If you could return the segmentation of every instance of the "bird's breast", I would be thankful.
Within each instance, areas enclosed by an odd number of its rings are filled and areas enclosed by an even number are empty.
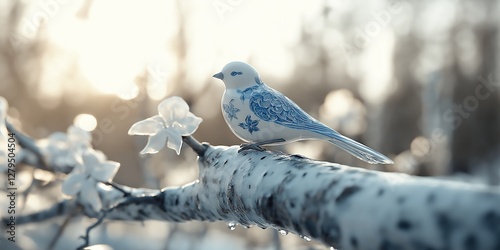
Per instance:
[[[226,89],[222,98],[221,107],[223,116],[225,121],[233,133],[242,140],[248,142],[257,142],[266,141],[274,139],[284,139],[288,142],[310,138],[317,138],[316,134],[306,130],[303,130],[286,127],[277,123],[272,120],[260,117],[250,108],[251,94],[242,90]]]
[[[254,141],[254,133],[256,133],[260,130],[257,118],[250,109],[249,100],[242,98],[241,91],[239,92],[235,90],[226,90],[222,98],[221,107],[223,116],[225,121],[234,134],[244,141]]]

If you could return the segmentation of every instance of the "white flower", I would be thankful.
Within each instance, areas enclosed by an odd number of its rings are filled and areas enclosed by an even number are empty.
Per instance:
[[[62,192],[68,196],[75,197],[83,204],[88,204],[96,211],[100,211],[102,208],[102,203],[98,193],[98,186],[100,182],[107,182],[113,179],[120,165],[118,162],[106,161],[106,157],[102,152],[91,149],[87,149],[81,156],[76,166],[64,181],[62,185]]]
[[[166,142],[168,147],[176,151],[179,155],[182,144],[182,136],[188,136],[195,132],[202,120],[202,119],[189,112],[189,106],[182,98],[174,96],[166,99],[158,105],[158,109],[159,115],[151,117],[133,124],[128,133],[130,135],[149,135],[148,142],[144,149],[139,153],[144,154],[152,154],[156,153],[164,147]]]
[[[65,168],[72,168],[78,164],[78,159],[82,153],[91,148],[91,138],[92,140],[91,133],[73,125],[68,128],[67,133],[57,132],[53,133],[46,139],[40,140],[37,144],[41,149],[47,164],[62,171]]]

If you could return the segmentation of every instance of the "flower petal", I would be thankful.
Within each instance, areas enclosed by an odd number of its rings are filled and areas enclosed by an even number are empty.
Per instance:
[[[101,201],[97,192],[97,182],[96,182],[91,179],[87,179],[83,184],[82,186],[82,190],[80,193],[80,202],[84,204],[85,205],[90,205],[94,210],[95,211],[99,211],[102,209],[102,205]]]
[[[96,168],[94,168],[91,174],[92,178],[96,179],[95,180],[104,182],[111,181],[114,177],[120,166],[121,165],[117,162],[111,161],[101,162]]]
[[[141,154],[154,154],[156,153],[164,147],[167,139],[167,135],[163,129],[162,131],[161,131],[154,135],[152,135],[148,138],[148,142],[144,149],[139,153]]]
[[[190,135],[196,131],[199,125],[202,121],[202,118],[198,117],[193,114],[189,112],[186,117],[180,120],[179,122],[182,126],[178,128],[179,131],[181,135],[186,136]]]
[[[161,117],[163,117],[163,118],[167,125],[170,125],[174,123],[172,122],[178,121],[179,118],[183,118],[187,115],[189,111],[189,106],[181,97],[175,96],[172,97],[168,98],[161,102],[158,106],[158,111]]]
[[[94,156],[96,156],[96,158],[97,158],[99,162],[103,162],[107,160],[107,158],[105,154],[101,151],[99,150],[89,149],[93,151]]]
[[[91,149],[89,149],[89,150],[83,153],[82,156],[83,163],[86,168],[86,171],[91,172],[100,164],[101,164],[101,160],[100,159],[102,156],[98,153],[95,151]]]
[[[129,135],[152,135],[157,133],[162,129],[165,127],[163,123],[163,119],[159,116],[158,115],[135,123],[131,127],[128,132]]]
[[[83,129],[73,125],[71,125],[67,130],[67,132],[69,140],[82,143],[82,142],[89,143],[91,142],[92,138],[92,136],[89,131],[83,130]]]
[[[62,192],[66,195],[70,196],[74,196],[81,191],[82,182],[86,179],[85,175],[81,173],[71,173],[64,181],[62,185]]]
[[[182,139],[181,135],[177,129],[165,129],[165,133],[168,134],[167,147],[168,147],[176,151],[177,155],[179,156],[182,145]]]
[[[62,132],[54,132],[48,137],[49,141],[49,143],[62,142],[67,143],[68,138],[66,134]]]
[[[60,168],[69,167],[73,167],[82,162],[79,161],[80,157],[80,156],[74,152],[69,150],[63,150],[59,151],[55,151],[51,154],[47,154],[47,159],[49,163],[55,167]]]

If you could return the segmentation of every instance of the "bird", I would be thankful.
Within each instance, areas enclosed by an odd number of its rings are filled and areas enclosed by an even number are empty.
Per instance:
[[[392,160],[386,156],[362,144],[343,135],[312,117],[286,96],[262,82],[258,72],[249,64],[239,61],[233,61],[225,65],[221,72],[214,74],[213,77],[222,80],[225,86],[225,90],[221,102],[222,113],[225,121],[233,133],[244,142],[239,151],[249,149],[263,150],[261,146],[267,146],[280,145],[301,140],[325,140],[341,148],[359,159],[372,164],[393,164]]]

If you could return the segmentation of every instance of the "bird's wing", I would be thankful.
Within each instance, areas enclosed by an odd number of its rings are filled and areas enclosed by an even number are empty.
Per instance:
[[[257,117],[265,121],[274,122],[283,126],[296,129],[309,130],[328,136],[333,136],[338,133],[315,119],[302,110],[296,103],[277,91],[263,84],[261,87],[253,91],[252,92],[249,103],[251,109]]]
[[[296,129],[312,131],[331,138],[328,141],[338,146],[360,159],[370,163],[389,164],[394,163],[388,157],[364,145],[342,135],[318,121],[306,113],[296,104],[291,100],[282,94],[271,88],[263,85],[262,87],[254,90],[250,97],[250,108],[255,114],[259,118],[265,121],[274,122],[283,126]]]

